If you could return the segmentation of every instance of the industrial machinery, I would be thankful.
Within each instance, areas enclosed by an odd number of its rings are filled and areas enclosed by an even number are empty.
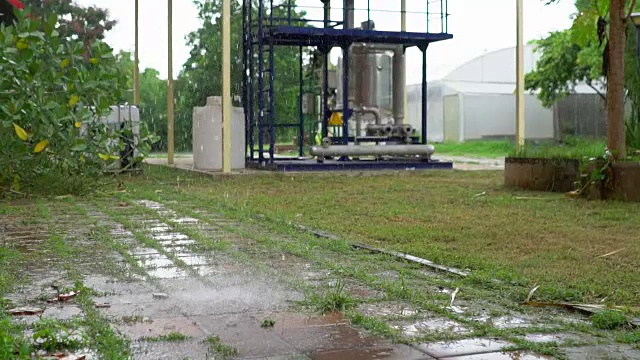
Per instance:
[[[273,0],[245,0],[243,5],[245,78],[243,84],[243,105],[245,109],[247,136],[247,166],[268,167],[284,170],[359,168],[451,168],[451,163],[432,161],[433,146],[427,143],[427,113],[426,50],[430,43],[449,39],[453,36],[447,32],[447,0],[408,0],[389,2],[399,5],[395,13],[406,22],[406,13],[422,13],[427,32],[416,32],[377,30],[371,14],[381,14],[380,18],[388,17],[391,10],[378,11],[370,8],[369,0],[362,6],[354,0],[318,0],[323,6],[323,19],[291,17],[296,7],[294,0],[285,0],[276,5]],[[274,53],[277,46],[293,46],[299,48],[300,58],[299,118],[297,122],[282,122],[275,112],[275,99],[274,82],[277,77],[274,67]],[[415,129],[405,120],[405,49],[416,46],[422,53],[422,104],[421,129]],[[303,51],[304,47],[311,47],[322,57],[320,73],[319,105],[314,103],[315,96],[306,96],[303,72]],[[299,153],[297,158],[276,158],[275,150],[277,129],[284,127],[298,129]],[[311,108],[318,109],[319,131],[318,141],[309,150],[315,161],[304,158],[303,140],[305,136],[304,115]],[[331,72],[330,53],[337,46],[343,50],[336,70]],[[331,3],[342,5],[340,19],[331,18]],[[355,11],[366,11],[366,20],[355,26]],[[438,20],[438,28],[434,30],[429,21],[435,16]],[[412,11],[408,12],[406,6],[407,1]]]

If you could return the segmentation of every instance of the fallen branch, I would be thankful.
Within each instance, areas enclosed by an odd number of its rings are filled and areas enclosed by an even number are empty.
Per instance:
[[[375,248],[364,244],[353,244],[352,247],[389,255],[400,258],[417,263],[430,267],[434,269],[443,271],[451,273],[457,275],[465,277],[469,275],[469,273],[465,271],[454,268],[441,265],[435,263],[431,261],[414,256],[398,252],[391,251],[380,249]]]

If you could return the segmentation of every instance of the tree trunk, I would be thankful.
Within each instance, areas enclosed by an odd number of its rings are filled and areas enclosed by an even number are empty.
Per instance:
[[[616,158],[626,158],[626,148],[624,120],[624,54],[626,34],[626,29],[624,21],[625,13],[625,0],[610,0],[609,57],[607,95],[608,137],[608,146]]]

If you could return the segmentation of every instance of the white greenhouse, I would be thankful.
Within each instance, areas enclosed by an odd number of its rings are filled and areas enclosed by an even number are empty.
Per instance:
[[[428,140],[432,142],[455,141],[513,137],[515,133],[516,48],[512,47],[484,54],[459,67],[440,80],[429,82],[428,87]],[[567,134],[596,136],[603,135],[606,130],[606,123],[601,99],[595,90],[586,85],[577,85],[574,94],[559,102],[551,108],[545,108],[534,94],[526,93],[525,106],[525,135],[527,139],[544,139],[557,138]],[[413,126],[420,128],[421,110],[421,84],[408,85],[408,118]],[[539,56],[532,45],[526,45],[525,50],[525,73],[532,71]]]

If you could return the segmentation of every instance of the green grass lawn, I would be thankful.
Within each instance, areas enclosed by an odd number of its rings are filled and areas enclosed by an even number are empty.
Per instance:
[[[568,138],[561,143],[549,141],[528,143],[525,149],[520,155],[527,157],[549,157],[572,158],[593,157],[602,156],[606,145],[605,140],[572,138]],[[515,151],[514,146],[510,140],[472,140],[460,143],[451,143],[447,142],[439,144],[435,144],[437,154],[457,156],[493,158],[502,158],[508,156],[513,155]]]
[[[640,204],[612,202],[606,203],[569,199],[557,194],[521,193],[503,189],[503,172],[426,172],[383,174],[267,174],[247,176],[209,178],[164,168],[150,167],[145,176],[128,182],[131,193],[137,196],[153,196],[160,193],[168,200],[184,201],[206,208],[218,203],[240,212],[266,215],[268,219],[293,221],[373,245],[407,252],[442,264],[470,269],[481,282],[495,277],[523,287],[542,286],[536,294],[544,299],[596,302],[606,297],[609,303],[638,305],[640,297],[640,269],[637,265],[640,258],[640,215]],[[604,257],[599,256],[621,249],[618,253]]]

